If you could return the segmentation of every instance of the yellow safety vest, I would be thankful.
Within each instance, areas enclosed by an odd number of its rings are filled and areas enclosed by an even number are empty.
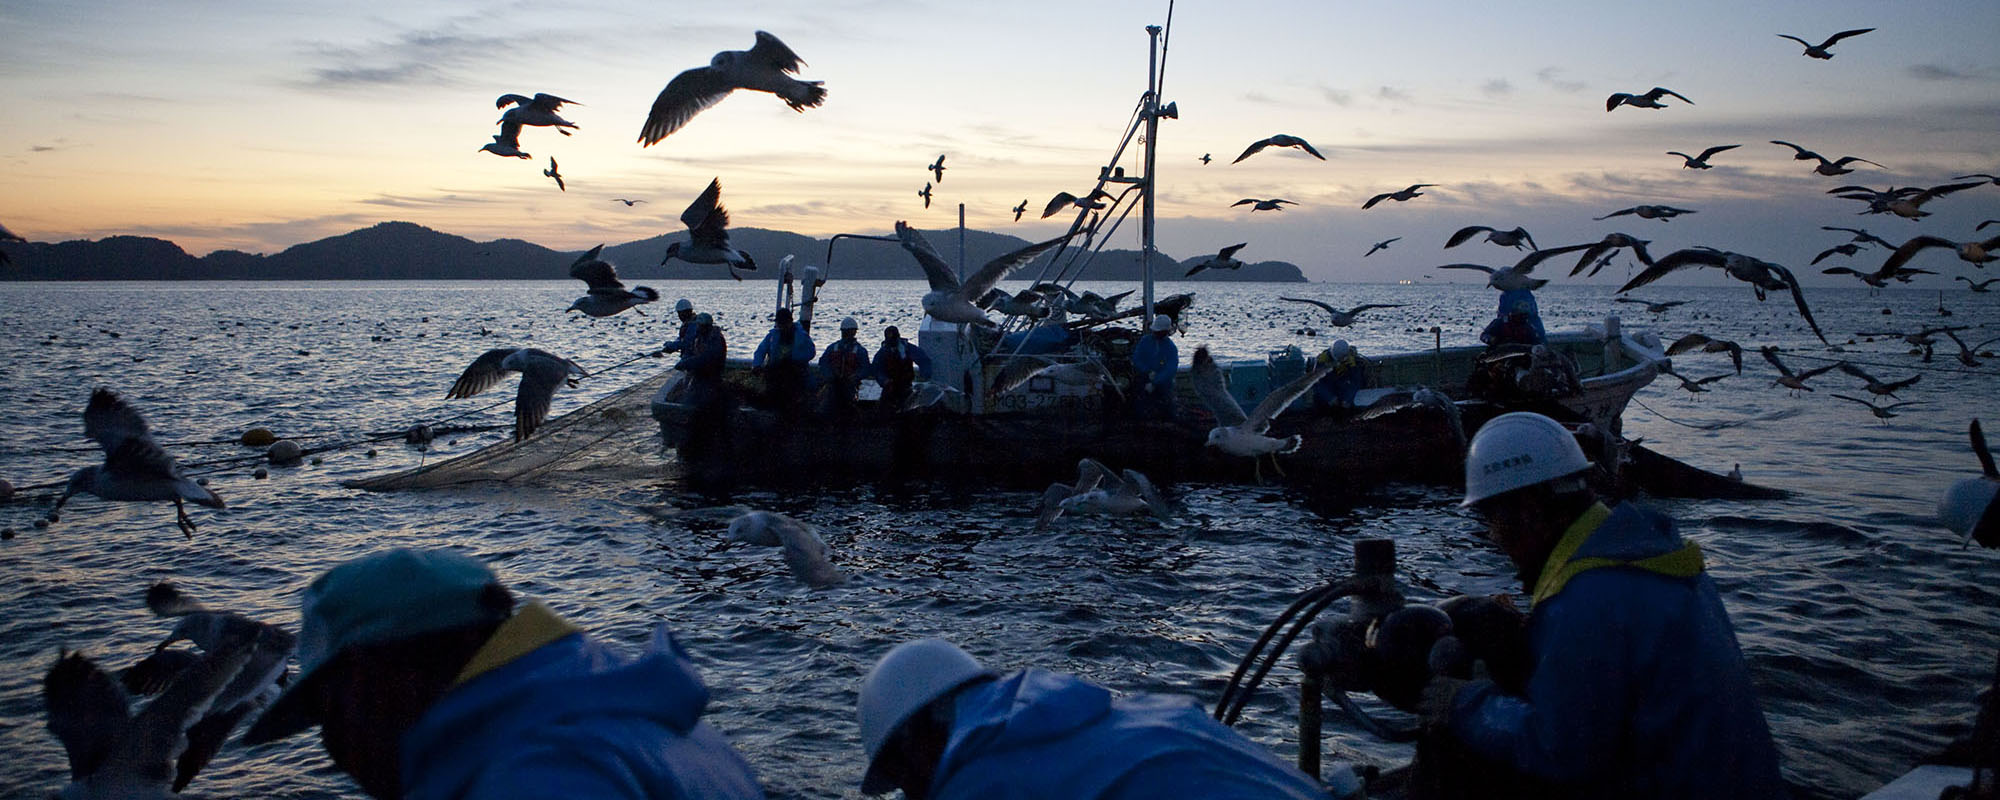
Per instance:
[[[1551,553],[1535,585],[1531,606],[1557,595],[1573,577],[1591,570],[1612,567],[1632,567],[1668,577],[1690,578],[1704,572],[1705,564],[1700,548],[1695,542],[1687,541],[1679,548],[1668,553],[1632,560],[1596,557],[1575,558],[1575,554],[1611,515],[1611,510],[1601,503],[1594,503],[1568,528]]]

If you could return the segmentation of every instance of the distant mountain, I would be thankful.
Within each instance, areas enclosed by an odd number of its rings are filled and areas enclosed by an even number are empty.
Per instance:
[[[296,246],[268,256],[223,249],[197,259],[169,240],[120,235],[101,240],[54,243],[0,243],[13,264],[0,267],[0,280],[225,280],[560,279],[581,251],[558,251],[514,238],[480,242],[406,222],[388,222]],[[896,242],[841,238],[828,262],[828,240],[781,231],[742,227],[731,231],[732,244],[752,255],[760,270],[745,277],[773,277],[783,256],[797,255],[796,266],[818,265],[833,279],[921,279],[919,266]],[[687,240],[685,231],[605,247],[603,257],[618,266],[628,280],[661,274],[678,279],[728,279],[725,268],[677,261],[658,266],[669,242]],[[1016,236],[968,229],[965,234],[966,272],[1030,243]],[[1143,270],[1138,250],[1105,250],[1090,258],[1084,273],[1092,280],[1140,280]],[[1205,272],[1195,280],[1305,281],[1297,265],[1269,260],[1232,273]],[[947,263],[959,264],[959,234],[955,229],[924,233]],[[1156,252],[1153,271],[1158,279],[1181,279],[1187,268],[1205,256],[1182,262]],[[1023,280],[1042,275],[1048,254],[1013,274]]]

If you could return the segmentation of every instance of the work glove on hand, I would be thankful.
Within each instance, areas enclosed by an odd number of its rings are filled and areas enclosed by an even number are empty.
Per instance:
[[[1424,687],[1418,705],[1418,712],[1426,728],[1441,728],[1447,726],[1453,710],[1455,695],[1469,681],[1443,676],[1434,676]]]

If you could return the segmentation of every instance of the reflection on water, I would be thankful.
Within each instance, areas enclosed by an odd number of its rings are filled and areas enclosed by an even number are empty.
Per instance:
[[[500,430],[445,436],[426,454],[393,440],[253,480],[244,464],[211,475],[229,509],[193,511],[202,530],[191,544],[173,530],[171,508],[77,499],[49,530],[27,528],[38,506],[0,505],[0,523],[22,531],[0,551],[0,794],[37,794],[63,781],[64,757],[43,726],[38,682],[62,646],[121,661],[138,658],[165,630],[140,604],[147,583],[171,577],[208,602],[295,626],[297,591],[312,575],[344,559],[392,545],[455,546],[492,561],[503,577],[602,636],[636,646],[661,621],[675,627],[713,689],[712,718],[741,748],[776,797],[853,797],[861,768],[852,711],[856,684],[874,657],[907,637],[946,635],[998,668],[1039,665],[1078,673],[1119,689],[1191,693],[1210,703],[1248,643],[1300,590],[1347,571],[1355,539],[1393,537],[1415,595],[1511,590],[1512,570],[1442,488],[1392,487],[1336,502],[1270,486],[1171,486],[1186,511],[1177,524],[1067,517],[1046,534],[1031,534],[1036,494],[941,484],[742,494],[735,503],[789,513],[817,525],[852,584],[820,593],[798,588],[773,550],[723,544],[726,513],[704,513],[664,467],[654,482],[587,476],[554,484],[373,495],[338,483],[472,450],[508,436]],[[1904,397],[1923,402],[1887,425],[1825,394],[1859,389],[1838,372],[1816,378],[1817,394],[1788,398],[1754,354],[1745,371],[1692,398],[1665,380],[1641,393],[1626,428],[1658,450],[1719,472],[1739,462],[1748,480],[1800,492],[1781,502],[1661,502],[1711,557],[1791,777],[1820,793],[1849,797],[1875,787],[1965,728],[1999,642],[1995,557],[1960,547],[1926,518],[1947,480],[1977,469],[1963,444],[1966,419],[1991,412],[2000,366],[1967,372],[1947,355],[1925,366],[1899,343],[1857,343],[1846,353],[1886,380],[1925,375]],[[578,292],[572,282],[523,283],[2,285],[0,477],[22,486],[54,481],[99,457],[81,436],[80,410],[92,387],[114,387],[148,415],[161,442],[228,439],[255,425],[319,444],[396,431],[488,404],[440,399],[463,366],[489,347],[534,345],[600,369],[656,347],[675,330],[668,305],[597,322],[558,314]],[[1430,347],[1436,324],[1446,345],[1469,341],[1491,313],[1492,292],[1467,286],[1167,285],[1198,293],[1186,342],[1245,357],[1295,342],[1313,353],[1332,338],[1322,312],[1274,298],[1307,295],[1339,305],[1402,303],[1337,332],[1369,354]],[[1696,302],[1655,317],[1588,287],[1550,287],[1541,298],[1551,328],[1591,322],[1615,307],[1631,324],[1797,348],[1812,341],[1786,302],[1756,303],[1742,287],[1642,291]],[[195,796],[334,796],[354,793],[305,738],[253,751],[227,750],[192,787]],[[1936,294],[1821,290],[1810,295],[1829,336],[1935,322]],[[820,317],[857,316],[871,345],[887,323],[914,330],[918,283],[831,284]],[[766,287],[700,283],[676,287],[723,323],[735,354],[747,354],[767,326]],[[1289,756],[1296,751],[1291,676],[1282,668],[1245,715],[1244,731]],[[645,360],[557,394],[555,413],[575,408],[664,364]],[[1330,716],[1333,749],[1384,761],[1408,757]],[[1953,324],[2000,324],[1994,296],[1955,293]],[[1722,355],[1676,359],[1692,378],[1731,371]],[[244,454],[227,444],[174,448],[189,463]],[[1749,416],[1772,419],[1716,432],[1686,426]],[[464,421],[506,423],[506,406]],[[656,504],[688,511],[663,516],[638,510]],[[1809,368],[1820,349],[1787,358]]]

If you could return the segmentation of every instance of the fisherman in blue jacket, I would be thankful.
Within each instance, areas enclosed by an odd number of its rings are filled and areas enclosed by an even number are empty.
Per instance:
[[[1697,545],[1679,537],[1670,518],[1626,503],[1607,509],[1585,485],[1580,474],[1591,467],[1571,434],[1547,416],[1517,412],[1494,417],[1472,440],[1466,462],[1467,500],[1487,522],[1492,537],[1516,564],[1533,600],[1528,630],[1535,665],[1524,696],[1504,695],[1489,682],[1433,677],[1420,704],[1426,719],[1480,755],[1588,797],[1647,798],[1778,798],[1787,796],[1770,734],[1756,699],[1735,634]]]
[[[393,549],[339,564],[312,582],[303,595],[298,675],[244,737],[250,745],[272,741],[316,725],[331,760],[371,796],[414,800],[538,798],[763,798],[752,771],[719,732],[700,719],[709,695],[692,665],[664,626],[637,658],[625,657],[582,633],[539,602],[514,610],[514,598],[482,562],[451,551]]]
[[[1173,383],[1178,364],[1177,348],[1170,338],[1173,331],[1173,321],[1164,314],[1157,314],[1152,320],[1149,334],[1141,338],[1132,349],[1131,362],[1135,372],[1133,390],[1134,410],[1139,418],[1164,419],[1172,417],[1174,407]]]
[[[690,300],[682,297],[675,303],[675,311],[681,323],[675,338],[664,343],[660,353],[670,353],[680,351],[692,343],[698,327],[696,321],[697,315]]]
[[[1481,341],[1488,344],[1519,344],[1532,345],[1546,343],[1546,332],[1538,310],[1538,304],[1531,290],[1526,288],[1517,288],[1501,292],[1495,318],[1480,335]]]
[[[861,685],[858,704],[861,733],[869,764],[861,789],[874,795],[901,788],[907,800],[955,800],[961,798],[1064,798],[1068,800],[1156,800],[1160,798],[1248,799],[1325,798],[1328,792],[1314,780],[1210,716],[1189,697],[1143,694],[1120,697],[1084,680],[1039,669],[996,675],[948,641],[929,639],[900,644],[878,662]]]
[[[895,325],[884,328],[882,343],[874,354],[870,371],[883,390],[878,407],[890,411],[900,410],[911,396],[913,383],[918,380],[929,380],[931,376],[931,359],[920,346],[903,338]]]
[[[763,375],[766,383],[766,401],[772,408],[788,413],[795,413],[803,410],[808,388],[808,366],[817,353],[816,346],[804,327],[795,323],[791,309],[781,308],[776,313],[773,327],[754,352],[751,363],[753,372]]]
[[[1314,384],[1312,394],[1314,406],[1321,410],[1347,411],[1353,408],[1356,395],[1367,379],[1367,362],[1345,339],[1337,340],[1317,357],[1318,363],[1330,365],[1332,369],[1320,380]]]

